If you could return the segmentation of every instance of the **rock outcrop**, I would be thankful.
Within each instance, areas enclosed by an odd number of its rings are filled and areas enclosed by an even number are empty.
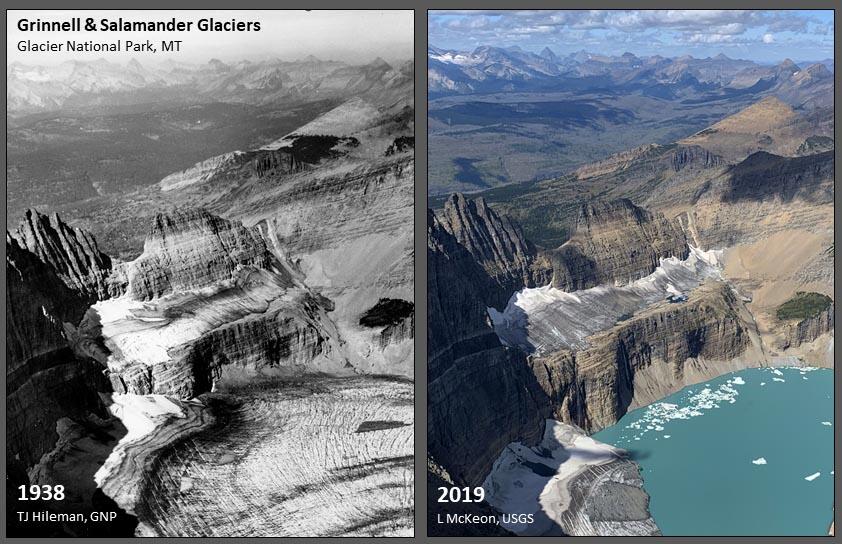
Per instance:
[[[693,292],[687,302],[676,304],[664,302],[589,338],[590,348],[577,351],[560,350],[546,357],[533,358],[530,364],[545,392],[550,397],[555,419],[576,425],[589,432],[595,432],[616,422],[631,409],[648,404],[676,391],[688,384],[714,377],[728,370],[759,365],[759,361],[737,362],[752,345],[752,330],[742,303],[728,286],[719,282],[709,282]]]
[[[259,235],[240,224],[213,215],[203,209],[186,209],[167,214],[158,214],[146,239],[143,253],[124,270],[128,281],[128,295],[137,300],[148,300],[182,290],[199,289],[210,286],[219,281],[230,280],[235,271],[243,267],[265,268],[269,266],[271,255],[264,241]]]
[[[544,393],[525,364],[525,355],[502,345],[487,322],[486,302],[488,282],[494,281],[430,210],[427,224],[428,242],[428,452],[445,466],[455,485],[479,485],[506,444],[516,441],[534,444],[543,433]]]
[[[258,231],[246,228],[240,222],[223,219],[201,209],[189,209],[156,216],[142,253],[135,261],[122,264],[118,272],[128,280],[127,294],[123,297],[95,305],[88,313],[81,327],[82,346],[103,346],[90,352],[109,367],[111,380],[116,391],[140,394],[165,394],[186,399],[211,391],[233,364],[241,374],[282,367],[314,370],[313,361],[336,341],[336,331],[326,313],[334,309],[330,301],[308,290],[288,267],[272,254]]]
[[[64,323],[72,323],[80,319],[85,307],[85,296],[68,288],[53,270],[12,240],[7,238],[7,289],[6,304],[7,326],[6,376],[7,390],[7,450],[9,458],[25,469],[33,465],[57,442],[56,422],[63,417],[83,417],[90,412],[102,413],[102,406],[96,392],[108,390],[100,365],[75,358],[64,330]]]
[[[107,279],[112,267],[111,259],[99,250],[95,238],[80,228],[71,228],[54,213],[48,216],[40,213],[36,210],[30,208],[25,214],[24,219],[18,228],[6,236],[16,240],[18,245],[34,254],[46,265],[52,268],[61,279],[69,288],[82,294],[91,301],[106,299],[110,295]]]
[[[835,305],[832,304],[815,316],[808,317],[795,323],[788,325],[784,342],[780,347],[784,349],[792,347],[798,347],[805,343],[813,342],[823,334],[834,331],[834,319]]]
[[[69,422],[81,422],[91,429],[91,420],[97,421],[108,416],[100,394],[110,392],[110,387],[101,365],[93,360],[75,356],[69,340],[68,328],[77,323],[96,294],[97,275],[81,273],[79,253],[63,253],[71,248],[80,249],[71,242],[77,238],[41,238],[46,244],[44,253],[37,255],[23,246],[7,232],[6,249],[6,416],[7,485],[14,491],[18,485],[61,483],[67,485],[71,510],[89,508],[97,502],[93,480],[75,485],[64,479],[44,479],[35,469],[62,439],[62,428]],[[9,534],[31,536],[33,527],[10,526]],[[35,530],[45,529],[53,537],[65,529],[59,525],[39,527],[36,523]],[[8,502],[7,519],[16,519],[17,500]],[[41,259],[47,256],[63,268],[58,270]],[[64,235],[68,233],[56,219],[54,224]],[[50,246],[57,240],[68,242],[65,246]],[[102,440],[104,450],[109,448],[108,440]],[[77,232],[82,240],[88,239],[85,233]],[[97,247],[91,238],[89,248]]]
[[[492,306],[500,306],[500,298],[526,286],[544,285],[549,283],[552,273],[546,261],[539,259],[536,248],[526,240],[519,225],[506,216],[499,215],[490,208],[483,198],[469,200],[459,193],[455,193],[447,199],[442,212],[436,216],[442,227],[455,237],[456,241],[468,251],[493,281],[494,285],[486,286],[493,293],[500,293],[490,300]]]
[[[674,257],[685,259],[689,252],[686,239],[679,225],[668,220],[661,214],[648,211],[636,206],[626,198],[610,202],[594,201],[583,205],[580,211],[575,232],[571,239],[556,250],[546,252],[546,257],[552,264],[553,276],[552,283],[554,287],[568,291],[584,289],[606,283],[623,285],[652,273],[658,265],[661,258]]]
[[[552,399],[523,352],[503,346],[490,327],[486,310],[488,303],[498,296],[486,286],[500,284],[489,274],[512,269],[505,266],[482,267],[467,248],[429,210],[428,215],[428,453],[439,470],[429,475],[429,481],[445,486],[476,486],[482,483],[507,445],[516,441],[529,447],[538,445],[545,431],[547,419],[553,411]],[[455,510],[451,506],[432,501],[427,517],[435,519]],[[498,526],[474,527],[469,530],[479,534],[500,534]],[[471,511],[487,515],[495,513],[494,509],[484,503],[471,506]],[[454,527],[435,525],[430,528],[437,534],[455,534]],[[494,255],[474,247],[479,255]],[[580,522],[585,519],[577,513],[573,517]],[[476,240],[463,231],[466,240]],[[432,486],[428,493],[437,493]],[[495,263],[490,258],[485,264]]]

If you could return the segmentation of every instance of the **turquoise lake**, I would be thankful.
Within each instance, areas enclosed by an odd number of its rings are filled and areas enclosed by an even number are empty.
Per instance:
[[[827,535],[833,513],[833,371],[827,369],[763,368],[745,370],[725,375],[711,381],[688,387],[654,404],[626,414],[618,423],[595,434],[594,438],[627,450],[640,465],[645,487],[651,498],[650,512],[664,535],[680,536],[711,535],[785,535],[790,536]]]

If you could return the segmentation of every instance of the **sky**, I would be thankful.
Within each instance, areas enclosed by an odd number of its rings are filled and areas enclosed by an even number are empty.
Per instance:
[[[701,58],[723,53],[730,57],[765,62],[777,62],[786,58],[797,60],[821,60],[833,57],[833,40],[834,22],[832,10],[797,10],[775,11],[747,10],[589,10],[567,11],[534,10],[530,11],[431,11],[428,20],[429,44],[446,49],[471,50],[480,45],[491,45],[501,47],[518,46],[529,51],[540,52],[545,46],[562,55],[585,49],[593,53],[619,55],[627,51],[640,56],[659,55],[673,57],[687,54]]]
[[[7,61],[38,65],[53,65],[69,60],[95,60],[101,57],[113,62],[126,63],[133,57],[142,63],[163,61],[169,58],[180,62],[203,63],[214,57],[225,62],[244,60],[259,60],[276,57],[285,60],[293,60],[312,55],[324,60],[338,60],[362,65],[380,56],[389,62],[411,60],[413,53],[413,14],[412,10],[376,11],[339,10],[283,11],[229,10],[225,11],[189,10],[109,11],[9,10],[7,14]],[[101,18],[144,21],[155,20],[166,21],[172,18],[194,21],[193,31],[168,33],[56,32],[22,32],[17,27],[19,19],[68,20],[73,17],[93,18],[98,22]],[[182,53],[116,53],[18,52],[17,45],[20,40],[63,42],[68,40],[104,42],[118,39],[142,41],[183,40]],[[194,29],[200,18],[213,18],[219,20],[261,21],[260,32],[200,32]]]

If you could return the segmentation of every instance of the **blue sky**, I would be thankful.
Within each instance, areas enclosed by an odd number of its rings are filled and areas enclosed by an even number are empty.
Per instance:
[[[618,55],[628,51],[641,56],[658,54],[671,57],[689,54],[700,58],[723,53],[733,58],[749,59],[761,62],[774,62],[789,58],[797,60],[819,60],[833,57],[833,35],[834,23],[832,10],[797,10],[775,11],[749,10],[587,10],[567,11],[534,10],[530,11],[429,11],[429,44],[449,49],[470,50],[480,45],[517,46],[537,53],[547,46],[559,55],[584,49],[594,53]]]

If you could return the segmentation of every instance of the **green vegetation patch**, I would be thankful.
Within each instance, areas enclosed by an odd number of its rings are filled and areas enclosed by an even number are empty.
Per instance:
[[[823,294],[812,292],[797,292],[792,298],[778,307],[776,314],[779,320],[801,320],[816,316],[828,308],[833,302],[831,298]]]

